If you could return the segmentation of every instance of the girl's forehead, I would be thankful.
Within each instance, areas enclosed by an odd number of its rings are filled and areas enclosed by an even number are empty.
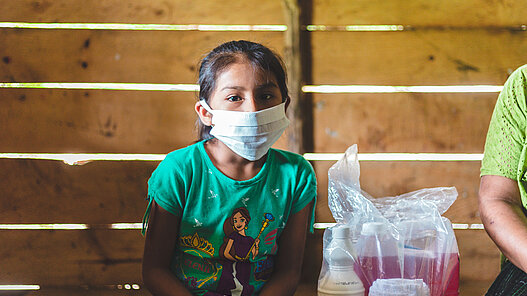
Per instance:
[[[274,74],[270,71],[264,70],[245,59],[232,63],[220,72],[216,78],[216,83],[221,84],[225,83],[240,82],[251,82],[257,85],[266,84],[271,81],[276,83],[277,82]]]

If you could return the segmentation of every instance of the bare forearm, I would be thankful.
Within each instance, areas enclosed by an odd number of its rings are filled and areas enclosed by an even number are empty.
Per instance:
[[[153,295],[160,296],[168,296],[172,295],[185,296],[193,296],[180,281],[168,270],[160,268],[148,268],[143,271],[143,275],[144,283],[148,289]]]
[[[481,218],[485,227],[486,231],[506,257],[515,265],[525,271],[527,271],[527,256],[525,250],[527,250],[527,220],[522,211],[521,204],[513,203],[503,200],[487,200],[484,204],[480,204],[480,210]]]

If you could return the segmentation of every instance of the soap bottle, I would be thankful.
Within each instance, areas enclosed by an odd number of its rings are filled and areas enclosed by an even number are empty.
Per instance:
[[[328,246],[324,252],[324,256],[328,264],[326,273],[319,279],[318,288],[318,296],[364,296],[365,290],[361,280],[354,270],[355,264],[355,253],[351,239],[351,232],[349,227],[341,226],[332,229],[332,238]]]

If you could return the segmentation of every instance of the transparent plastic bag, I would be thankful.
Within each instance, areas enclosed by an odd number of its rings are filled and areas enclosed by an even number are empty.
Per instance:
[[[453,187],[426,188],[394,197],[373,198],[360,188],[360,168],[357,156],[357,145],[352,145],[346,152],[343,157],[329,169],[328,201],[329,207],[337,223],[336,226],[326,229],[323,242],[324,258],[319,279],[319,287],[322,279],[328,278],[330,270],[330,263],[327,258],[332,246],[334,228],[347,227],[353,250],[348,251],[354,263],[354,271],[361,280],[365,290],[364,295],[368,295],[369,289],[375,280],[381,279],[402,278],[410,280],[423,280],[430,293],[422,295],[441,296],[458,295],[459,279],[459,255],[456,239],[450,221],[441,215],[453,204],[457,197],[457,190]]]

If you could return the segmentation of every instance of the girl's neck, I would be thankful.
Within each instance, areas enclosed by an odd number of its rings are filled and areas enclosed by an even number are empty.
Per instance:
[[[204,142],[204,148],[215,167],[228,177],[238,181],[248,180],[256,176],[264,165],[267,155],[258,160],[254,161],[250,161],[240,156],[232,151],[222,142],[216,139],[212,139]]]

